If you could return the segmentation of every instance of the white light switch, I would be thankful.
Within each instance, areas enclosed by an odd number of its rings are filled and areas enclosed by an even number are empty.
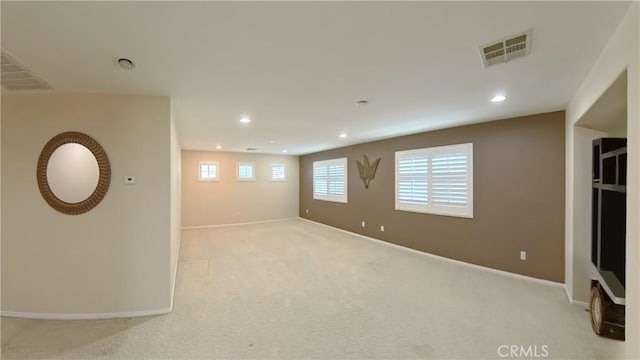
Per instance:
[[[124,179],[124,183],[129,185],[133,185],[136,184],[136,177],[134,176],[125,176]]]

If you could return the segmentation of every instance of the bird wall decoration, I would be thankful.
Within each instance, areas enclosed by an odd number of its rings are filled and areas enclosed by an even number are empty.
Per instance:
[[[364,184],[366,189],[368,189],[370,181],[374,179],[377,168],[381,159],[380,157],[372,163],[370,163],[368,158],[365,154],[364,156],[363,162],[356,160],[360,177]]]

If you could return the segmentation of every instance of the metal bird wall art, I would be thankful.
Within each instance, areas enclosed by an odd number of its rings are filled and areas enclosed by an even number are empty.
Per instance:
[[[364,160],[363,162],[356,160],[360,177],[364,184],[366,189],[368,189],[370,181],[374,179],[377,168],[381,159],[380,157],[372,163],[370,163],[368,157],[363,154]]]

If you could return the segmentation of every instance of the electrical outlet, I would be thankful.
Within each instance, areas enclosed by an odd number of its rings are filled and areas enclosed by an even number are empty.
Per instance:
[[[306,214],[309,214],[309,209],[306,209]]]
[[[364,229],[365,225],[365,221],[362,221],[361,224],[361,225]]]
[[[380,227],[380,231],[382,232],[386,231],[384,229],[384,225],[381,225]]]
[[[521,251],[520,254],[520,259],[524,261],[525,259],[526,261],[526,251]]]

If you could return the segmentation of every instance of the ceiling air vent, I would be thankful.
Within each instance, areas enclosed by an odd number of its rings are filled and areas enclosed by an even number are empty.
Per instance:
[[[531,46],[531,36],[532,30],[489,43],[479,48],[484,66],[486,68],[493,65],[506,63],[515,58],[527,55],[529,54]]]
[[[29,70],[4,51],[2,51],[0,55],[1,75],[1,86],[7,90],[32,90],[51,89],[51,86],[35,75]]]

